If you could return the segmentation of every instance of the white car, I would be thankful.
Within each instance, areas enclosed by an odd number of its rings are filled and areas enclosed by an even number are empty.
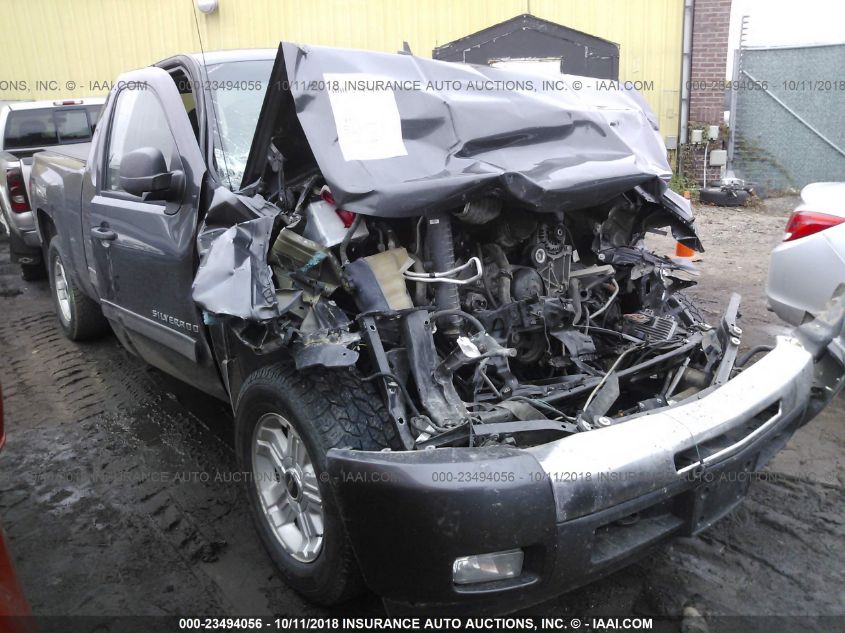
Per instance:
[[[783,242],[774,249],[771,256],[767,292],[769,304],[776,314],[789,323],[797,325],[822,310],[830,299],[845,289],[845,182],[821,182],[808,185],[801,192],[802,204],[798,206],[789,219]]]

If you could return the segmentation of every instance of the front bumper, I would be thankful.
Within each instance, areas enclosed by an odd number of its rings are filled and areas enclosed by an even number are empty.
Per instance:
[[[685,402],[605,428],[576,435],[533,448],[450,448],[409,452],[329,451],[328,466],[342,515],[366,581],[392,611],[436,610],[439,614],[502,613],[522,608],[580,586],[627,564],[670,535],[696,534],[726,514],[742,499],[753,476],[784,445],[796,429],[813,417],[842,386],[845,363],[841,336],[845,311],[845,298],[821,319],[797,329],[793,337],[781,337],[775,349],[731,381]],[[521,547],[526,555],[522,573],[518,578],[460,587],[452,583],[452,561],[462,556],[508,550]]]

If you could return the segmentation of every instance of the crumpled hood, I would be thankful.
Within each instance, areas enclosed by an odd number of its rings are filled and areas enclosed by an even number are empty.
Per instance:
[[[572,210],[595,207],[631,189],[651,204],[661,205],[677,222],[672,232],[695,248],[702,248],[695,234],[689,201],[669,190],[663,180],[671,174],[654,116],[639,94],[608,81],[561,75],[547,77],[498,69],[435,61],[415,56],[284,44],[280,45],[243,178],[247,186],[241,194],[218,188],[198,232],[199,267],[193,285],[193,298],[204,312],[266,322],[282,313],[276,297],[267,258],[275,217],[280,211],[252,188],[266,170],[271,143],[282,153],[285,181],[319,169],[339,206],[361,214],[397,218],[457,209],[469,200],[496,193],[518,205],[541,211]],[[273,176],[271,186],[281,181]]]
[[[494,191],[536,210],[570,210],[594,206],[638,185],[660,200],[671,172],[653,113],[638,93],[609,81],[565,75],[544,77],[521,72],[437,61],[414,56],[281,43],[243,181],[251,184],[261,175],[272,138],[285,156],[285,174],[302,172],[316,163],[341,207],[363,214],[396,217],[455,208],[472,198]],[[687,200],[667,206],[687,224],[693,220]]]

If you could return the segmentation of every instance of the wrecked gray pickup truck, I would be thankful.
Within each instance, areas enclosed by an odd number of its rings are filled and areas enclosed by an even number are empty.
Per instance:
[[[87,154],[65,150],[35,155],[32,194],[49,266],[60,325],[71,338],[91,336],[107,321],[123,344],[147,362],[233,404],[237,457],[250,478],[246,490],[261,537],[288,583],[312,600],[334,604],[367,584],[393,610],[500,612],[517,609],[607,574],[671,535],[698,533],[728,512],[746,492],[749,478],[843,386],[843,298],[750,366],[737,354],[741,341],[736,295],[717,324],[709,325],[681,291],[694,282],[693,270],[643,247],[648,231],[670,230],[677,240],[701,251],[689,204],[667,189],[668,167],[653,115],[636,92],[567,89],[532,76],[395,55],[283,44],[277,53],[240,51],[177,57],[120,77]]]

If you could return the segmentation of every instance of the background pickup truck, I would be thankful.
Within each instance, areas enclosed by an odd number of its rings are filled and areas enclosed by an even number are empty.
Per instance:
[[[232,405],[236,454],[258,533],[286,581],[310,599],[328,604],[347,599],[366,584],[393,610],[504,612],[529,605],[618,569],[672,535],[698,533],[729,512],[746,494],[749,477],[843,388],[845,296],[751,364],[740,350],[739,295],[733,294],[719,323],[711,327],[681,290],[696,282],[688,265],[649,251],[643,237],[651,230],[670,229],[674,238],[702,251],[689,203],[666,187],[670,172],[653,114],[634,91],[576,90],[512,91],[496,89],[499,79],[526,80],[518,73],[413,57],[282,43],[278,51],[234,51],[175,57],[119,77],[89,148],[65,146],[35,154],[31,177],[32,204],[43,241],[59,323],[71,340],[95,335],[109,324],[123,345],[152,365]],[[431,86],[478,81],[476,91],[392,89],[410,78]]]
[[[66,144],[84,144],[90,141],[96,125],[104,99],[99,98],[26,102],[6,104],[0,107],[0,215],[10,234],[10,250],[12,261],[20,264],[24,279],[34,279],[43,277],[42,250],[29,202],[28,190],[32,155],[41,149]]]

